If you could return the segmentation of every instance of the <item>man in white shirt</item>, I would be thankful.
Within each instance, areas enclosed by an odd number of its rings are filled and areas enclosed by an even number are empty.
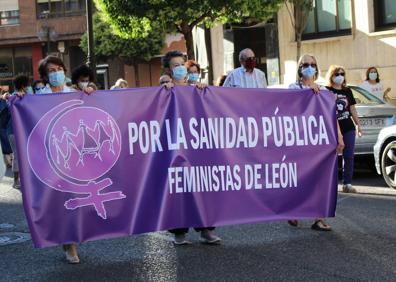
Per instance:
[[[239,59],[241,67],[234,69],[227,77],[225,81],[223,86],[226,87],[249,88],[266,88],[267,86],[266,78],[264,72],[256,68],[255,69],[256,64],[256,60],[254,52],[251,49],[247,48],[242,50],[239,54]]]

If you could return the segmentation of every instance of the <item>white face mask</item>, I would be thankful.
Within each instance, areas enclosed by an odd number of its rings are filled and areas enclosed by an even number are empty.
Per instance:
[[[90,82],[80,82],[78,83],[80,88],[83,89],[87,88],[89,83]]]
[[[344,76],[333,76],[333,77],[332,79],[335,84],[342,85],[342,84],[344,81]]]
[[[369,79],[372,80],[376,80],[378,76],[376,72],[370,72],[369,75]]]

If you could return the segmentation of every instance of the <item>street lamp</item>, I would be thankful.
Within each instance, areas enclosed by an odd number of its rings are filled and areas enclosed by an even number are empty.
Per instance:
[[[47,55],[51,54],[50,53],[50,42],[52,41],[56,41],[58,37],[58,35],[56,32],[49,24],[48,17],[49,19],[49,11],[45,11],[41,13],[41,14],[45,21],[44,22],[40,29],[37,33],[39,40],[48,42],[47,43]]]
[[[92,0],[86,0],[86,12],[87,26],[88,44],[87,64],[92,70],[94,75],[94,79],[96,82],[96,63],[94,50],[93,35],[93,31],[92,10]]]

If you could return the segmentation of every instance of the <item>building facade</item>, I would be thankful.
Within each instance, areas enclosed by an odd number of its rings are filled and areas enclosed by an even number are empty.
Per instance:
[[[72,69],[85,61],[85,57],[79,45],[81,36],[86,30],[85,7],[85,0],[0,0],[0,85],[11,85],[14,77],[19,74],[24,74],[29,76],[32,80],[40,78],[37,70],[39,61],[48,54],[53,54],[62,57],[68,70]]]
[[[335,64],[344,66],[347,71],[347,78],[349,83],[359,85],[365,79],[367,67],[374,66],[378,68],[381,80],[385,87],[392,87],[391,96],[396,99],[396,1],[392,0],[314,0],[314,10],[310,13],[307,26],[304,32],[303,37],[301,54],[310,53],[316,56],[321,72],[321,79],[323,79],[330,65]],[[296,57],[297,49],[295,33],[291,23],[290,13],[285,5],[278,13],[279,44],[281,83],[288,84],[296,80]]]
[[[48,54],[56,55],[62,58],[68,70],[66,75],[70,77],[72,69],[86,62],[86,57],[79,45],[82,35],[87,31],[85,0],[0,0],[0,86],[12,86],[12,80],[19,74],[28,75],[32,81],[39,78],[38,69],[39,61]],[[141,87],[158,85],[158,80],[161,74],[161,58],[167,51],[175,49],[185,52],[185,42],[181,36],[168,35],[164,47],[160,54],[148,62],[140,62],[135,65],[126,65],[119,58],[111,59],[98,63],[97,70],[98,83],[101,88],[108,89],[117,79],[122,78],[128,81],[130,87]]]
[[[87,60],[79,45],[81,37],[86,31],[85,0],[0,0],[0,85],[12,85],[12,80],[19,74],[26,74],[33,80],[38,79],[39,75],[37,70],[39,61],[48,54],[53,54],[62,58],[68,70],[66,75],[70,77],[70,71]],[[251,48],[255,51],[258,61],[258,67],[266,72],[270,84],[279,84],[279,51],[277,37],[278,36],[276,16],[273,21],[252,26],[237,25],[220,25],[210,30],[205,30],[201,27],[194,29],[194,39],[196,58],[201,65],[203,82],[214,85],[219,76],[227,73],[234,68],[239,66],[238,57],[239,51],[245,48]],[[120,58],[116,58],[98,62],[97,73],[99,87],[107,89],[119,78],[127,79],[130,87],[156,86],[162,72],[161,63],[161,58],[168,50],[179,50],[186,53],[185,41],[181,34],[169,34],[166,38],[162,52],[148,62],[140,62],[134,65],[126,65]]]

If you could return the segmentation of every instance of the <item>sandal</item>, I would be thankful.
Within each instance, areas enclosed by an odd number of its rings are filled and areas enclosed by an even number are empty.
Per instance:
[[[311,229],[318,231],[330,231],[332,230],[331,226],[327,224],[322,220],[316,220],[311,227]]]
[[[298,225],[298,220],[288,220],[288,222],[287,220],[288,224],[294,227],[297,227]]]

